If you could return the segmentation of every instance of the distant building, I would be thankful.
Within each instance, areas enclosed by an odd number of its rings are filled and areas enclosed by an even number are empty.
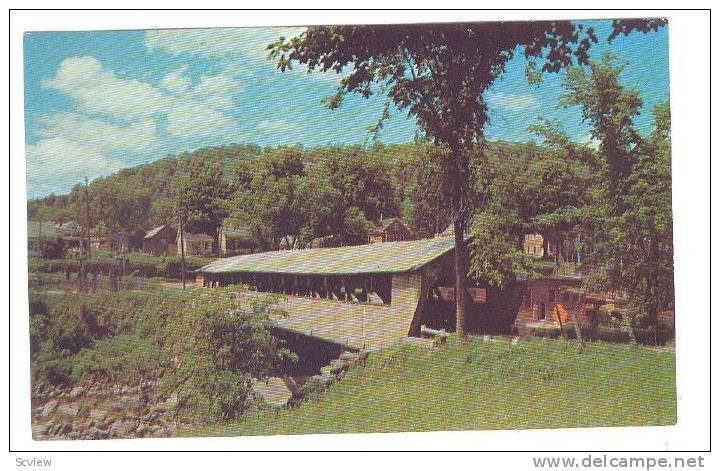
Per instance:
[[[27,226],[28,252],[30,256],[34,256],[39,255],[40,241],[46,241],[61,237],[61,235],[53,223],[49,222],[28,221]]]
[[[213,254],[213,244],[214,240],[212,236],[205,234],[196,234],[184,232],[182,237],[184,244],[184,252],[186,256],[205,256]],[[177,231],[176,242],[177,250],[177,254],[182,254],[181,236],[180,231]]]
[[[140,229],[130,232],[121,230],[111,236],[111,244],[113,249],[119,252],[129,252],[139,250],[143,248],[144,238],[146,234],[144,230]]]
[[[381,219],[369,236],[368,241],[370,244],[387,242],[392,242],[413,240],[415,238],[410,230],[399,218],[389,218],[387,219]]]
[[[142,238],[142,251],[155,255],[167,255],[174,254],[177,250],[177,246],[175,241],[176,233],[176,229],[169,225],[164,225],[153,228]]]
[[[313,239],[308,243],[306,244],[305,248],[327,248],[334,247],[338,246],[335,235],[331,234],[326,236],[318,237]]]
[[[245,223],[240,223],[233,226],[223,226],[220,231],[219,244],[220,254],[224,256],[243,255],[248,254],[253,252],[255,248],[255,244],[252,235],[251,227]]]
[[[527,255],[538,258],[542,258],[544,255],[544,237],[540,234],[525,234],[523,242],[523,252]]]
[[[582,276],[549,275],[536,279],[528,280],[522,294],[515,323],[519,335],[532,335],[533,329],[564,326],[573,326],[576,320],[582,329],[595,330],[608,315],[618,318],[624,310],[617,308],[617,301],[610,293],[594,292],[582,288]],[[674,311],[670,309],[659,313],[660,323],[667,328],[674,329]]]

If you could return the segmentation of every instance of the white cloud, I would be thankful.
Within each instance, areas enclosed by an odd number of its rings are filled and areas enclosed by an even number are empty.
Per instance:
[[[41,127],[36,133],[39,138],[50,140],[61,137],[78,143],[84,147],[99,153],[105,153],[119,151],[142,151],[155,144],[157,138],[154,118],[141,118],[129,124],[114,124],[102,119],[81,115],[76,113],[62,112],[40,118],[39,123]]]
[[[238,131],[237,123],[229,116],[215,109],[207,107],[201,106],[200,102],[194,103],[191,102],[179,104],[170,110],[167,115],[167,129],[173,136],[186,138],[191,137],[199,138],[216,137],[226,137]]]
[[[59,192],[67,191],[86,177],[92,178],[109,174],[120,169],[123,165],[119,162],[111,160],[98,150],[62,136],[42,140],[35,144],[28,145],[26,151],[28,191],[30,196],[41,195],[54,191]]]
[[[539,104],[537,99],[532,94],[519,94],[500,92],[488,91],[485,97],[487,101],[491,106],[509,111],[522,111],[536,108]]]
[[[173,55],[188,54],[194,54],[208,58],[232,60],[241,57],[253,60],[265,61],[267,54],[267,46],[281,37],[287,38],[299,35],[305,28],[290,27],[262,28],[245,27],[241,28],[176,29],[172,30],[150,30],[145,32],[145,46],[150,51],[163,50]]]
[[[126,79],[116,76],[113,71],[104,69],[99,61],[92,57],[85,56],[81,57],[73,57],[63,60],[55,76],[44,81],[43,85],[68,95],[77,101],[77,107],[79,111],[120,119],[127,120],[155,114],[165,105],[166,101],[161,92],[150,84],[131,79]]]
[[[284,120],[262,120],[257,126],[257,128],[263,131],[268,132],[287,132],[292,130],[296,128],[295,124],[288,122]]]
[[[190,78],[184,75],[187,70],[187,65],[180,68],[169,73],[161,80],[160,85],[167,90],[174,93],[180,93],[186,91],[192,82]]]
[[[242,86],[231,75],[217,74],[218,75],[206,76],[201,77],[199,82],[188,94],[189,98],[203,102],[206,106],[210,106],[217,109],[227,109],[232,108],[234,104],[231,96],[238,93],[242,90]]]

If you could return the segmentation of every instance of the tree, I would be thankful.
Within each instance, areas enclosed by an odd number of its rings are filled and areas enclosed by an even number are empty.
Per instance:
[[[455,254],[457,333],[461,339],[465,337],[467,256],[464,235],[473,204],[468,198],[471,148],[483,140],[483,129],[488,119],[487,106],[482,94],[504,71],[507,63],[520,49],[527,58],[542,58],[541,71],[554,72],[572,64],[574,59],[580,64],[587,63],[590,44],[597,41],[593,29],[568,21],[547,22],[508,22],[348,26],[312,26],[299,36],[286,40],[282,38],[268,46],[270,58],[277,60],[277,66],[282,71],[289,70],[294,62],[305,64],[310,71],[346,73],[340,81],[337,93],[325,101],[331,109],[340,106],[346,93],[356,93],[364,97],[384,92],[399,110],[405,110],[414,117],[427,138],[439,147],[446,147],[452,157],[450,165],[443,169],[454,183],[449,195],[451,203],[446,209],[452,215],[455,237]],[[640,22],[632,25],[616,23],[614,29],[625,33],[648,25]],[[380,123],[389,116],[387,105],[380,118]],[[528,73],[537,72],[531,66]]]
[[[639,311],[642,319],[655,326],[656,343],[658,330],[658,312],[673,304],[673,263],[670,146],[669,130],[670,124],[669,102],[654,109],[655,124],[653,133],[644,139],[635,127],[632,119],[639,114],[642,102],[636,92],[624,89],[619,80],[624,65],[618,65],[612,56],[605,56],[602,60],[591,64],[589,71],[569,69],[565,84],[568,91],[564,101],[566,105],[582,106],[584,118],[591,124],[593,137],[599,141],[602,170],[599,191],[604,196],[596,210],[599,225],[596,235],[597,248],[593,262],[596,273],[587,281],[592,285],[627,295],[627,304]]]
[[[452,223],[451,215],[447,213],[446,209],[451,203],[448,199],[448,191],[442,178],[443,173],[442,169],[450,157],[449,153],[445,149],[431,148],[421,150],[421,154],[411,167],[413,171],[407,186],[407,193],[406,198],[409,203],[405,209],[406,218],[410,223],[410,227],[415,234],[422,237],[432,237],[442,232]]]
[[[473,216],[470,272],[475,279],[500,288],[509,287],[518,279],[539,273],[536,259],[525,254],[522,249],[525,234],[539,233],[555,250],[557,264],[559,249],[562,243],[576,233],[587,216],[589,195],[590,173],[587,162],[594,153],[586,146],[573,143],[564,135],[555,122],[542,121],[530,129],[544,137],[544,146],[539,146],[531,143],[517,146],[494,146],[486,151],[487,170],[478,183],[485,204]]]
[[[236,172],[236,189],[231,220],[237,223],[241,221],[250,225],[260,247],[264,250],[278,250],[282,245],[286,248],[298,248],[305,219],[306,205],[303,182],[306,173],[299,148],[285,148],[271,149],[267,148],[262,157],[251,166],[241,165]]]
[[[229,214],[227,206],[229,198],[232,192],[230,185],[224,178],[222,173],[218,166],[212,164],[201,158],[193,158],[186,162],[185,168],[176,176],[174,182],[176,207],[178,212],[177,217],[183,227],[190,232],[207,234],[214,237],[216,250],[219,245],[218,236],[218,231],[223,221]]]

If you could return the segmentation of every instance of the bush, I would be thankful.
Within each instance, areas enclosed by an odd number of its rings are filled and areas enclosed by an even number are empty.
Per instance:
[[[271,332],[272,324],[268,314],[277,297],[241,297],[236,286],[223,289],[194,291],[160,290],[149,292],[122,292],[107,294],[75,294],[54,295],[31,292],[31,364],[34,384],[68,385],[85,380],[107,380],[117,382],[136,382],[142,379],[162,379],[162,392],[178,394],[178,404],[175,412],[180,417],[203,421],[230,420],[243,413],[251,404],[251,387],[253,378],[264,379],[282,362],[296,359]]]
[[[583,339],[590,341],[603,341],[617,343],[631,343],[630,331],[624,327],[612,327],[600,325],[596,328],[582,328]],[[561,332],[559,326],[548,326],[546,327],[533,327],[530,334],[532,337],[557,339],[561,337]],[[641,344],[654,344],[654,339],[655,331],[654,327],[640,328],[632,328],[637,342]],[[674,333],[672,329],[666,328],[661,328],[659,337],[660,343],[664,343],[674,338]],[[564,325],[563,329],[566,339],[576,339],[576,333],[574,327]]]
[[[180,256],[154,256],[142,253],[133,253],[128,255],[123,268],[123,263],[120,259],[104,256],[90,259],[82,263],[75,259],[30,259],[29,264],[29,272],[52,273],[65,272],[80,273],[83,263],[86,274],[109,274],[113,272],[120,275],[124,271],[125,275],[134,275],[148,278],[159,277],[178,279],[182,278],[182,261]],[[201,257],[186,257],[186,273],[192,272],[210,263],[213,259]]]
[[[71,375],[73,381],[108,379],[114,382],[127,382],[134,383],[147,379],[154,379],[160,377],[165,369],[170,365],[169,355],[150,340],[131,335],[118,335],[107,339],[96,341],[91,348],[87,348],[80,351],[73,360]]]
[[[294,355],[281,347],[281,342],[272,336],[268,308],[277,301],[275,297],[241,299],[231,290],[225,289],[211,299],[195,299],[176,321],[168,333],[168,337],[179,353],[179,367],[171,371],[164,379],[163,389],[178,393],[178,416],[195,420],[230,420],[242,414],[251,402],[252,378],[265,379],[282,361]]]
[[[63,257],[65,253],[65,242],[60,236],[53,238],[48,240],[44,239],[40,241],[39,247],[40,255],[45,259],[55,259]]]

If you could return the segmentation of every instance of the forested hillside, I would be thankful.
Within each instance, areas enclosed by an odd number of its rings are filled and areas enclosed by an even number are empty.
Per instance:
[[[419,235],[429,236],[444,229],[451,221],[437,209],[443,196],[440,192],[442,182],[437,181],[437,162],[431,158],[432,146],[422,143],[386,146],[379,144],[367,149],[356,146],[303,148],[299,146],[263,148],[252,145],[234,145],[205,148],[175,156],[169,156],[150,163],[122,170],[112,175],[91,181],[88,186],[91,227],[100,225],[110,232],[152,228],[162,224],[174,222],[179,179],[194,163],[217,170],[228,187],[227,214],[238,219],[241,215],[234,211],[237,189],[246,185],[244,189],[255,195],[255,216],[268,221],[274,218],[284,227],[291,218],[290,212],[299,212],[301,208],[287,208],[286,214],[270,214],[268,202],[258,198],[273,182],[288,188],[288,177],[303,175],[310,194],[296,203],[317,216],[330,210],[329,218],[340,219],[341,214],[333,210],[328,197],[343,195],[340,205],[349,208],[348,223],[364,234],[368,222],[376,221],[382,217],[400,217]],[[73,220],[85,225],[85,185],[79,182],[68,195],[49,195],[28,201],[28,220],[62,222]],[[540,148],[532,144],[493,142],[487,144],[486,155],[519,159],[536,153]],[[342,232],[343,228],[324,220],[326,228],[315,230],[316,237]],[[365,236],[356,234],[344,234],[349,243]],[[253,215],[244,210],[244,220],[252,219]],[[260,176],[253,189],[252,182],[254,174]],[[267,197],[277,201],[277,191]],[[415,191],[421,184],[427,192]],[[279,162],[289,166],[281,170]],[[248,197],[245,204],[253,203]]]

